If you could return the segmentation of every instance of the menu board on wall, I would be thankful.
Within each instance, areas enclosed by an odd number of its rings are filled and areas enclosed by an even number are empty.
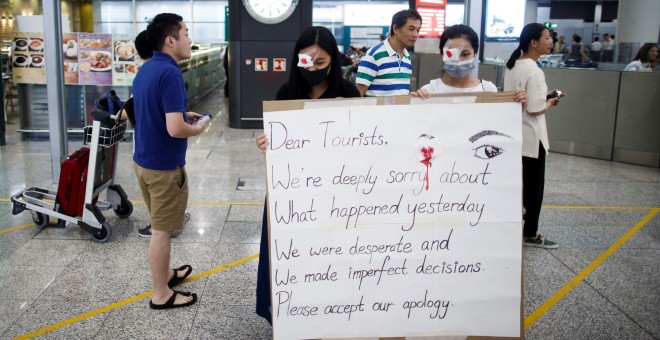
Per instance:
[[[137,72],[142,63],[142,62],[137,53],[132,36],[128,35],[114,35],[113,48],[114,55],[112,72],[113,76],[113,84],[118,85],[124,85],[131,86]]]
[[[112,34],[79,33],[79,70],[80,84],[87,85],[112,85],[112,79],[113,57],[112,54]]]
[[[446,0],[416,0],[416,8],[422,18],[422,26],[418,35],[422,38],[439,38],[442,34],[445,28],[445,20],[446,14],[445,10],[446,4]]]
[[[485,40],[490,41],[513,42],[518,40],[524,24],[525,14],[525,0],[487,0],[485,10],[485,20],[484,24],[485,30]]]
[[[79,66],[78,59],[79,41],[77,33],[65,33],[62,40],[63,44],[63,62],[64,80],[67,85],[79,83]]]
[[[46,82],[45,69],[44,38],[43,33],[36,33],[12,32],[13,42],[13,52],[11,60],[11,66],[13,70],[13,78],[16,83],[28,83],[43,84]]]

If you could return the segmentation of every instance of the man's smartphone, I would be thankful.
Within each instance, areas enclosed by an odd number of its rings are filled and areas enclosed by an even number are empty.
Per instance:
[[[562,96],[562,92],[559,90],[555,90],[546,96],[546,100],[548,100],[554,98],[560,97]]]
[[[205,114],[203,115],[191,125],[193,126],[197,125],[197,123],[204,120],[208,120],[212,119],[212,115],[210,114]]]

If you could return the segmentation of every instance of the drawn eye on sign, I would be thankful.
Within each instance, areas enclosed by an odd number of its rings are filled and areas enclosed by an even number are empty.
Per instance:
[[[479,146],[473,149],[475,151],[474,156],[478,158],[485,159],[491,159],[500,155],[505,151],[502,147],[497,146],[496,143],[497,139],[493,138],[487,138],[487,137],[491,136],[502,137],[513,139],[512,137],[506,134],[497,131],[491,130],[483,130],[474,135],[469,138],[469,141],[474,144]],[[479,143],[475,143],[480,140],[482,141]]]

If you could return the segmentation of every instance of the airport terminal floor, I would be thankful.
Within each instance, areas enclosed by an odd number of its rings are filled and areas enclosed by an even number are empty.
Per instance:
[[[128,219],[120,219],[110,211],[104,213],[114,232],[107,243],[92,242],[88,234],[72,224],[63,229],[36,227],[29,212],[13,215],[10,196],[30,185],[56,189],[50,174],[50,144],[46,141],[22,141],[14,134],[8,135],[8,144],[0,149],[0,339],[22,338],[57,339],[268,339],[272,337],[271,326],[254,313],[256,279],[263,203],[266,187],[264,158],[255,146],[254,138],[261,131],[228,129],[227,104],[219,88],[192,110],[199,112],[217,112],[220,116],[212,122],[205,133],[190,140],[187,161],[190,192],[188,209],[191,218],[182,234],[172,242],[172,266],[190,263],[195,272],[180,288],[198,293],[199,301],[193,307],[160,311],[150,310],[151,282],[147,256],[148,239],[138,237],[137,230],[150,222],[138,188],[132,166],[130,137],[120,145],[115,182],[121,184],[134,205],[134,212]],[[540,232],[559,244],[559,249],[524,248],[524,326],[526,339],[660,339],[660,171],[653,168],[552,153],[547,158],[545,199],[540,221]],[[69,150],[78,149],[83,142],[70,139]]]

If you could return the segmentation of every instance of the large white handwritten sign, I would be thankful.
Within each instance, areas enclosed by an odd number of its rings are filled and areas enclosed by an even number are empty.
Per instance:
[[[271,274],[274,332],[275,339],[384,336],[461,335],[519,336],[520,329],[522,208],[521,193],[521,107],[514,103],[483,103],[336,107],[264,113],[264,129],[270,141],[267,153],[269,202]]]

